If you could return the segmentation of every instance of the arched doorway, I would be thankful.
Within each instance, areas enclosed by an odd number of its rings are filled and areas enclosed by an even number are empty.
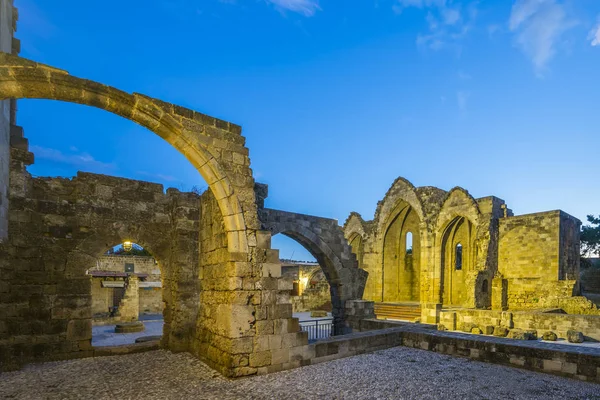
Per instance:
[[[443,231],[441,251],[442,279],[442,304],[449,306],[460,306],[464,305],[467,299],[467,288],[465,282],[467,275],[473,268],[474,254],[474,239],[473,224],[465,217],[458,216],[448,223]]]
[[[165,302],[163,294],[163,282],[161,270],[161,263],[149,251],[138,244],[128,240],[111,248],[97,258],[95,265],[91,266],[86,272],[91,281],[92,335],[92,346],[96,347],[128,345],[136,343],[141,338],[159,340],[163,333],[163,313]],[[115,324],[137,322],[136,330],[144,328],[140,331],[120,333],[115,331]]]
[[[384,233],[383,246],[383,264],[382,297],[385,302],[420,301],[420,221],[416,211],[407,203],[402,200],[390,218]]]

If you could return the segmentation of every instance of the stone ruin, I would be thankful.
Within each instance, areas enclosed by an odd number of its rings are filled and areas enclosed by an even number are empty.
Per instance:
[[[91,345],[92,281],[86,272],[109,247],[129,240],[140,244],[155,256],[161,266],[162,296],[165,325],[160,347],[176,352],[189,352],[226,376],[236,377],[278,371],[412,341],[399,338],[400,331],[338,339],[328,343],[311,344],[293,316],[290,298],[293,282],[282,278],[278,251],[271,248],[271,234],[283,233],[306,247],[318,261],[329,284],[335,332],[341,335],[382,326],[373,319],[374,303],[417,303],[423,324],[445,322],[454,328],[487,318],[491,324],[523,325],[531,321],[517,313],[520,309],[559,308],[568,312],[597,313],[578,293],[579,245],[579,221],[561,211],[514,217],[502,200],[494,197],[475,199],[459,187],[448,192],[432,187],[415,188],[403,178],[396,181],[377,209],[374,221],[365,221],[357,214],[351,214],[343,228],[334,220],[264,208],[267,187],[254,182],[248,150],[238,125],[137,93],[129,94],[112,87],[70,75],[65,71],[18,57],[19,43],[12,35],[16,27],[17,13],[10,0],[0,0],[3,11],[0,62],[0,99],[6,112],[0,115],[0,339],[0,370],[11,370],[31,362],[95,356],[100,354]],[[26,169],[35,161],[22,130],[16,123],[16,100],[30,98],[65,101],[99,108],[133,121],[161,137],[186,157],[208,183],[208,190],[201,195],[169,189],[165,193],[161,185],[80,172],[75,178],[33,178]],[[422,338],[425,333],[412,330],[405,335]],[[577,325],[566,317],[564,324]]]

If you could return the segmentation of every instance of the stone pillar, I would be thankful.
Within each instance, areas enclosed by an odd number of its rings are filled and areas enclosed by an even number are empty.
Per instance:
[[[127,286],[125,292],[125,294],[118,306],[117,316],[120,321],[129,322],[138,320],[139,312],[139,281],[138,277],[134,275],[130,275],[126,281]]]
[[[439,318],[440,312],[442,308],[442,303],[421,303],[421,323],[428,324],[436,324],[439,322]]]
[[[346,315],[344,331],[340,334],[346,334],[361,330],[360,325],[361,320],[366,319],[375,319],[376,317],[374,311],[374,301],[358,300],[347,300],[345,303],[345,317]]]
[[[502,276],[497,276],[492,279],[492,292],[491,305],[493,310],[501,310],[503,311],[508,309],[507,302],[508,299],[507,294],[507,290],[508,284],[507,280],[502,278]]]

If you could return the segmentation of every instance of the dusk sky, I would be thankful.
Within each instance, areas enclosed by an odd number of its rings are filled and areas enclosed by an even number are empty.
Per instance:
[[[491,195],[503,198],[516,214],[561,209],[584,221],[587,214],[600,214],[600,0],[370,0],[366,1],[302,0],[129,0],[125,1],[39,0],[14,0],[20,15],[17,34],[22,43],[21,56],[67,70],[71,74],[185,106],[242,125],[256,180],[269,185],[268,207],[338,219],[341,225],[352,210],[368,220],[396,177],[403,176],[417,186],[434,185],[446,190],[462,185],[476,198]],[[206,186],[201,176],[180,153],[150,131],[120,117],[90,107],[44,100],[20,100],[18,123],[23,126],[37,160],[29,171],[36,176],[73,176],[79,170],[152,181],[184,190]],[[278,235],[273,242],[283,258],[310,259],[310,254]]]

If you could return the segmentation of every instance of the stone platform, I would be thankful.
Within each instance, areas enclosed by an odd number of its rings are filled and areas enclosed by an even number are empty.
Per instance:
[[[115,327],[115,333],[131,333],[140,332],[144,331],[145,327],[143,323],[139,321],[135,321],[137,322],[118,323]]]

